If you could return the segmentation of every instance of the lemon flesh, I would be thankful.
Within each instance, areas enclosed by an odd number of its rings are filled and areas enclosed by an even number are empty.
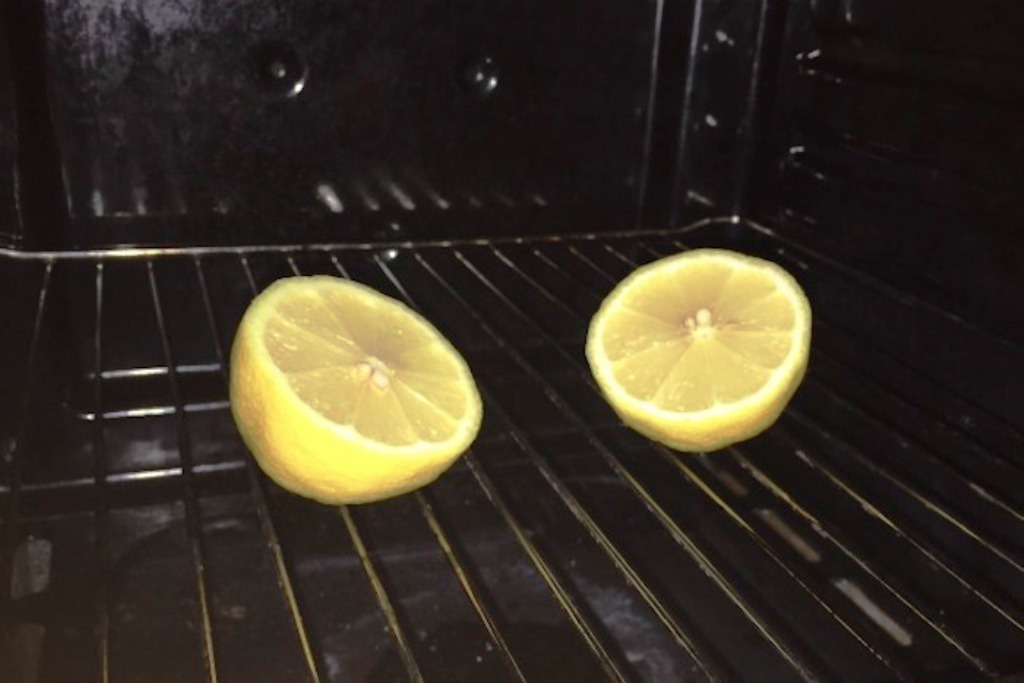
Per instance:
[[[726,250],[698,249],[667,257],[637,269],[612,290],[590,323],[586,352],[594,378],[611,406],[626,424],[653,440],[677,450],[704,452],[719,449],[759,434],[778,418],[803,378],[807,366],[811,335],[811,308],[796,279],[775,263]]]
[[[330,504],[371,502],[416,489],[436,479],[472,444],[482,419],[482,403],[468,364],[436,328],[409,307],[364,285],[324,275],[280,279],[255,298],[243,316],[232,347],[230,369],[230,406],[241,436],[263,470],[282,487],[304,496]]]

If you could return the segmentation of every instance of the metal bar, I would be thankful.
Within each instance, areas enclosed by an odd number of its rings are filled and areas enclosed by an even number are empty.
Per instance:
[[[103,344],[103,282],[104,262],[97,262],[95,268],[95,309],[93,395],[94,400],[93,443],[94,473],[96,492],[95,529],[95,545],[99,568],[96,581],[98,622],[96,629],[97,646],[100,668],[100,680],[105,683],[110,680],[110,609],[108,591],[108,575],[109,561],[107,545],[108,526],[107,463],[103,413]]]
[[[852,497],[868,510],[874,510],[872,514],[883,521],[903,538],[925,553],[927,557],[945,570],[1008,620],[1020,630],[1023,626],[1003,608],[975,588],[950,566],[938,559],[937,555],[920,542],[913,540],[911,535],[905,532],[856,490],[817,459],[813,458],[804,451],[797,447],[796,452],[807,465],[821,472],[840,489]],[[609,253],[617,254],[624,263],[636,265],[631,260],[617,252],[606,243],[605,247],[609,249]],[[610,280],[614,279],[599,267],[588,260],[592,268]],[[851,445],[849,450],[854,450],[860,460],[867,458]],[[815,425],[816,430],[827,433],[823,427]],[[686,245],[674,242],[683,249]],[[829,435],[835,440],[835,435]]]
[[[868,407],[853,402],[813,375],[808,378],[835,400],[866,417],[882,424],[888,429],[919,445],[919,452],[926,458],[937,466],[950,472],[975,496],[988,505],[992,505],[1019,520],[1024,521],[1024,515],[1016,505],[1000,494],[976,482],[962,472],[955,462],[936,454],[926,444],[922,444],[917,437],[898,424],[894,424]],[[921,410],[886,386],[866,377],[860,378],[887,395],[891,400],[904,404],[925,419],[929,419]],[[972,439],[975,454],[1000,467],[1012,466]],[[831,361],[845,368],[856,369],[847,363],[834,357],[827,349],[819,349],[818,352],[828,356]],[[826,322],[819,320],[817,324],[825,326],[844,336],[848,336],[846,332]],[[660,256],[660,253],[645,243],[640,243],[644,249],[655,256]],[[683,246],[677,240],[673,242],[678,246]],[[946,423],[952,430],[957,428]]]
[[[810,456],[800,446],[799,442],[788,435],[788,430],[787,435],[794,445],[794,454],[812,469],[820,472],[839,490],[857,502],[866,512],[886,525],[898,536],[912,545],[937,566],[953,578],[965,588],[1000,614],[1019,630],[1024,631],[1024,625],[994,601],[975,587],[951,566],[940,558],[941,551],[937,552],[929,548],[926,544],[916,540],[866,498],[839,476],[835,475],[829,468]]]
[[[692,129],[692,119],[697,88],[697,66],[700,59],[700,41],[702,34],[701,30],[705,5],[710,4],[705,0],[695,0],[690,31],[683,97],[683,110],[679,128],[680,133],[675,156],[674,170],[677,181],[672,184],[670,198],[669,217],[670,223],[675,223],[684,198],[681,194],[685,183],[689,182],[686,151],[690,149],[689,136]]]
[[[655,445],[654,448],[667,463],[677,469],[720,509],[782,569],[788,577],[792,580],[813,599],[815,603],[830,615],[865,649],[902,680],[912,680],[913,676],[903,667],[885,655],[856,631],[851,624],[821,597],[819,592],[810,587],[806,581],[800,577],[799,572],[788,565],[757,530],[738,512],[721,497],[712,486],[663,445]],[[971,656],[967,657],[978,668],[978,660]],[[988,671],[984,666],[980,666],[981,671]]]
[[[820,424],[815,423],[813,428],[847,445],[861,464],[878,476],[891,483],[916,502],[994,554],[1020,572],[1024,572],[1024,566],[1021,559],[1014,554],[1001,548],[997,544],[982,537],[970,524],[924,493],[918,487],[905,482],[892,474],[889,470],[878,465],[853,444],[833,433]],[[636,268],[639,264],[619,252],[609,244],[603,244],[604,248],[627,265]],[[984,495],[978,495],[978,491],[969,485],[974,483],[966,479],[954,469],[947,466],[948,470],[952,472],[965,483],[972,492],[987,503],[992,504]],[[812,421],[795,408],[789,408],[789,414],[795,419],[806,424]],[[833,393],[826,385],[825,390]],[[678,245],[685,246],[675,240]]]
[[[984,672],[991,672],[993,668],[982,659],[969,651],[967,646],[940,624],[939,616],[930,617],[906,598],[897,590],[885,581],[866,563],[842,545],[838,545],[839,548],[898,600],[955,648],[977,668]],[[611,282],[616,282],[613,277],[591,261],[586,259],[591,268],[598,272]],[[565,272],[547,258],[547,264],[560,272]],[[620,259],[629,262],[628,258],[614,251]],[[937,615],[935,608],[927,608],[933,615]],[[677,461],[676,466],[682,465]]]
[[[417,491],[415,497],[427,522],[435,536],[442,551],[451,565],[466,595],[505,661],[507,666],[517,680],[525,681],[522,671],[497,625],[486,606],[485,601],[465,570],[441,523],[433,511],[433,507],[428,497],[429,491]],[[333,252],[327,253],[337,271],[346,279],[351,279],[350,275]],[[411,304],[411,300],[406,294],[405,299]]]
[[[574,626],[597,657],[604,671],[611,680],[623,682],[629,680],[619,669],[572,599],[555,573],[530,539],[527,533],[508,507],[493,481],[478,463],[471,451],[464,456],[464,460],[488,499],[510,529],[518,542],[529,557],[537,570]]]
[[[524,271],[511,259],[495,245],[490,245],[490,250],[494,255],[498,259],[525,281],[550,303],[573,317],[579,317],[578,312],[564,302],[563,300],[556,296],[534,278]],[[534,252],[540,252],[535,249]]]
[[[970,524],[948,510],[942,504],[932,500],[929,496],[921,492],[918,487],[904,482],[884,468],[878,465],[856,445],[841,437],[819,423],[814,422],[796,408],[791,408],[788,413],[791,420],[806,425],[812,425],[817,432],[836,442],[844,444],[857,461],[875,476],[885,480],[894,486],[909,498],[999,558],[1019,572],[1024,573],[1024,569],[1019,558],[983,537]]]
[[[522,426],[514,420],[493,393],[481,388],[487,404],[509,428],[510,436],[519,449],[538,470],[549,486],[595,542],[605,553],[627,582],[644,601],[677,643],[709,680],[714,681],[727,680],[722,663],[714,661],[715,657],[696,644],[686,631],[656,597],[655,593],[632,566],[619,549],[566,486],[551,466],[532,443]]]
[[[458,553],[450,541],[443,525],[434,512],[429,490],[416,491],[414,495],[423,515],[471,604],[501,655],[515,680],[526,683],[526,679],[520,667],[485,603],[484,599],[463,565]]]
[[[327,252],[330,259],[332,263],[335,268],[344,279],[352,280],[351,276],[333,252]]]
[[[939,466],[950,470],[975,493],[1020,521],[1024,521],[1024,514],[1016,503],[1005,499],[1004,495],[977,483],[957,466],[956,461],[933,454],[934,449],[924,442],[915,434],[899,426],[898,421],[887,419],[879,410],[871,408],[868,402],[855,402],[833,388],[825,381],[814,378],[815,383],[819,386],[835,400],[870,420],[882,425],[888,430],[905,437],[907,441],[916,444],[919,452]],[[983,459],[991,467],[1002,470],[1013,466],[989,451],[982,445],[962,432],[957,431],[957,437],[963,437],[963,441],[970,439],[971,457]],[[858,376],[859,380],[871,385],[875,389],[885,394],[890,401],[902,404],[905,408],[914,412],[919,419],[929,421],[933,419],[919,408],[894,392],[883,384],[864,376]],[[834,356],[825,349],[821,349],[819,353],[848,373],[857,373],[857,367]],[[949,429],[956,429],[944,422]]]
[[[903,603],[912,611],[920,615],[925,622],[930,624],[947,640],[970,659],[977,659],[979,664],[983,664],[981,659],[967,652],[966,647],[939,625],[940,618],[927,618],[923,612],[880,577],[868,563],[834,539],[830,539],[848,556],[889,591],[895,597]],[[991,600],[979,592],[964,579],[958,575],[928,552],[912,542],[918,550],[949,573],[956,581],[972,592],[990,607],[1020,629],[1021,625]],[[816,519],[804,510],[781,488],[773,486],[769,489],[778,497],[785,502],[814,526],[820,525]],[[613,283],[615,279],[589,260],[585,259],[589,266],[596,272]],[[909,537],[899,529],[894,528],[898,536],[909,541]],[[565,272],[552,261],[547,260],[548,264],[559,272]],[[756,479],[765,486],[763,479],[755,475]],[[934,608],[929,608],[930,613],[937,614]]]
[[[921,443],[921,450],[928,459],[946,468],[962,481],[975,493],[987,502],[994,504],[1020,520],[1024,520],[1024,514],[1017,505],[1007,500],[1001,495],[981,486],[962,473],[955,463],[935,454],[925,445]],[[868,406],[857,404],[847,398],[824,382],[812,377],[813,381],[836,400],[865,416],[882,423],[890,430],[918,443],[919,439],[898,424],[894,424]],[[976,450],[976,454],[999,467],[1019,467],[1014,463],[1009,463],[982,444],[938,416],[940,420],[951,429],[971,440]],[[868,377],[861,377],[860,379],[881,391],[894,401],[905,405],[925,419],[930,419],[923,410],[893,391],[890,387]],[[839,335],[855,341],[847,331],[821,318],[815,320],[816,325],[820,325]],[[818,352],[823,354],[838,365],[856,371],[856,367],[830,353],[828,349],[818,348]],[[656,258],[666,255],[644,242],[638,242],[639,246]],[[633,261],[611,248],[611,253],[627,264]],[[681,248],[689,248],[677,240],[672,240],[673,244]],[[893,360],[902,365],[901,361]]]
[[[594,537],[626,574],[628,579],[635,589],[655,611],[677,639],[684,639],[680,643],[694,658],[699,666],[703,666],[700,656],[696,652],[693,645],[671,617],[657,601],[628,564],[618,553],[599,526],[587,516],[585,525],[604,540]],[[546,298],[573,317],[579,317],[579,312],[571,309],[516,264],[496,247],[492,245],[490,249],[499,259],[520,276],[520,278]],[[740,523],[741,528],[750,533],[764,550],[805,590],[820,603],[820,599],[768,546],[754,529],[744,523]],[[564,489],[564,486],[550,467],[530,445],[526,444],[523,448],[556,490]],[[555,347],[577,367],[585,381],[593,387],[593,383],[585,369],[581,369],[579,362],[561,349],[561,345],[538,326],[534,325],[554,348]],[[882,659],[845,621],[840,620],[842,625],[873,654]],[[574,508],[580,506],[565,489],[564,495],[560,494],[574,514],[579,514]],[[481,280],[485,280],[474,266],[469,266]],[[674,467],[678,459],[670,458],[670,462]],[[513,423],[506,413],[503,418],[508,422]],[[732,508],[727,508],[726,512],[733,516]],[[515,310],[524,317],[524,313],[516,307]],[[718,504],[721,500],[713,496],[713,500]],[[821,603],[828,612],[834,611]],[[716,678],[711,672],[707,672],[712,678]]]
[[[175,406],[179,451],[185,488],[184,499],[187,532],[189,537],[192,563],[196,574],[196,583],[199,602],[203,643],[203,660],[210,683],[217,683],[218,675],[206,576],[203,542],[201,532],[200,512],[195,489],[191,446],[185,423],[185,415],[182,404],[171,346],[152,260],[148,260],[147,265],[150,287],[165,362],[169,370],[168,377],[172,399]]]
[[[385,588],[367,551],[361,534],[347,506],[339,506],[339,512],[351,538],[355,549],[370,582],[375,595],[394,638],[398,644],[400,656],[408,674],[410,680],[416,683],[423,683],[424,679],[416,661],[415,656],[400,624],[396,613]]]
[[[116,420],[174,415],[176,408],[172,405],[152,406],[144,408],[134,408],[106,411],[101,417],[107,420]],[[184,405],[185,414],[219,411],[229,408],[229,402],[225,400],[217,400],[198,403],[191,403]],[[97,417],[92,413],[79,414],[84,420],[94,421]]]
[[[108,473],[106,478],[108,489],[113,485],[118,485],[119,490],[124,492],[125,497],[133,497],[127,492],[137,490],[133,484],[144,486],[154,482],[167,482],[181,477],[182,469],[178,466]],[[52,482],[41,482],[24,485],[22,490],[34,493],[44,493],[51,497],[66,492],[81,491],[96,486],[95,474]],[[194,469],[197,474],[213,477],[243,469],[245,463],[239,462],[227,462],[205,465],[197,465]]]
[[[669,611],[664,607],[651,589],[614,543],[594,520],[532,443],[521,426],[504,410],[491,394],[487,403],[498,411],[504,422],[509,425],[512,439],[542,475],[564,504],[597,544],[609,557],[616,568],[630,585],[644,601],[680,647],[687,654],[710,681],[723,681],[729,679],[724,673],[722,664],[714,661],[715,657],[697,644]]]
[[[912,295],[894,288],[880,280],[870,278],[819,253],[800,248],[797,244],[787,240],[782,236],[747,220],[744,225],[792,248],[806,252],[832,270],[866,288],[876,290],[888,297],[924,309],[964,328],[995,346],[1012,347],[1011,343],[972,323],[950,313]],[[999,423],[1002,428],[1012,432],[1019,438],[1024,438],[1024,431],[983,406],[931,378],[927,378],[932,382],[937,384],[949,393],[957,395],[958,400],[970,405],[973,409],[984,414],[994,422]],[[871,345],[873,349],[912,373],[918,375],[922,373],[898,358],[891,355],[883,348],[877,346],[845,329],[841,329],[843,334]],[[662,235],[683,251],[692,248],[670,235]],[[645,237],[659,237],[654,234]]]
[[[643,216],[648,191],[654,135],[659,74],[659,66],[663,60],[661,53],[665,0],[657,0],[655,4],[651,50],[649,61],[648,89],[646,101],[646,116],[642,146],[642,158],[645,162],[641,164],[640,175],[636,194],[637,204],[634,216],[634,227],[640,228],[643,223]]]
[[[735,179],[734,190],[731,206],[731,213],[735,215],[745,212],[749,193],[748,189],[753,172],[756,143],[755,137],[756,123],[760,118],[757,111],[764,108],[763,104],[759,106],[758,90],[761,85],[765,62],[767,58],[765,44],[769,30],[770,6],[776,4],[770,0],[761,0],[758,15],[758,24],[756,32],[744,110],[736,135],[740,139],[738,159],[735,163],[731,177]]]
[[[755,613],[746,600],[721,573],[685,532],[679,527],[642,485],[620,462],[614,452],[601,441],[586,422],[559,394],[544,378],[542,374],[499,334],[489,326],[478,311],[424,259],[416,252],[415,257],[432,276],[463,306],[486,333],[529,375],[543,387],[547,396],[587,438],[612,468],[633,490],[647,508],[681,546],[722,591],[743,613],[779,654],[805,680],[816,680],[820,678],[798,653],[780,640]],[[534,324],[531,318],[523,313],[485,278],[478,270],[471,268],[477,277],[512,309],[517,311],[526,320]],[[564,353],[564,349],[557,345],[556,349]]]
[[[254,297],[259,291],[257,286],[246,253],[239,252],[238,256],[251,292]]]
[[[351,251],[372,252],[387,248],[412,248],[484,245],[491,243],[520,243],[523,236],[507,236],[459,238],[424,240],[401,240],[390,242],[375,241],[343,243],[327,242],[266,245],[259,244],[203,247],[141,247],[63,251],[55,250],[31,252],[17,249],[0,248],[0,258],[22,261],[35,261],[48,262],[58,259],[64,261],[92,261],[98,258],[109,260],[152,258],[175,255],[200,255],[273,253],[320,251]],[[571,239],[586,239],[620,237],[667,236],[682,234],[689,230],[715,224],[734,224],[732,218],[704,218],[683,228],[633,229],[594,233],[542,235],[530,235],[529,240],[538,243],[556,243]],[[756,229],[756,224],[750,224]]]
[[[910,291],[902,290],[888,283],[883,279],[871,276],[824,254],[807,248],[778,232],[747,219],[742,221],[743,226],[787,247],[807,254],[819,262],[848,279],[856,281],[862,286],[881,292],[890,298],[909,303],[916,308],[926,310],[930,313],[968,329],[974,334],[992,344],[1014,350],[1019,350],[1014,342],[991,331],[980,324],[966,319]],[[1020,434],[1021,430],[998,416],[993,417]],[[692,225],[676,233],[683,234],[698,226]],[[733,222],[740,223],[738,218]]]
[[[613,277],[601,268],[588,257],[581,252],[573,245],[567,245],[567,250],[591,269],[613,285],[618,284],[619,280]]]
[[[787,565],[764,538],[727,504],[695,473],[677,458],[671,455],[663,446],[654,447],[669,465],[680,470],[686,478],[719,507],[794,581],[827,612],[832,615],[845,630],[883,664],[902,677],[907,678],[909,674],[883,656],[860,635],[855,631],[851,625],[822,600],[817,591],[813,590],[796,572]],[[572,364],[578,368],[581,379],[597,391],[589,373],[573,355],[564,350],[560,344],[509,300],[474,266],[463,257],[463,261],[474,274],[497,294],[521,317],[528,320],[535,329]],[[502,256],[496,246],[490,248],[509,267],[531,286],[536,289],[547,299],[557,301],[553,294],[510,260]],[[579,313],[569,310],[569,315],[579,318]]]
[[[915,445],[916,453],[937,469],[944,470],[987,504],[993,505],[1020,521],[1024,521],[1024,515],[1019,504],[1009,499],[1003,494],[976,482],[969,471],[965,472],[956,460],[957,456],[963,457],[966,453],[960,450],[947,457],[941,449],[929,445],[907,427],[901,426],[898,420],[892,419],[863,399],[857,402],[832,387],[815,373],[811,381],[838,403],[900,437],[900,441]],[[871,385],[871,389],[884,394],[887,399],[914,413],[916,417],[931,426],[933,418],[883,385],[858,373],[857,367],[836,358],[826,349],[819,349],[819,355],[836,364],[839,372],[858,374],[857,380]],[[992,453],[962,432],[956,431],[958,445],[962,444],[970,448],[969,457],[983,462],[984,466],[996,471],[1021,470],[1018,466],[1012,464]],[[952,432],[956,428],[944,423]],[[818,323],[824,326],[828,323]]]
[[[360,531],[347,506],[342,505],[339,510],[378,603],[398,647],[400,657],[411,680],[415,683],[422,683],[424,679],[409,641],[404,632],[390,598],[367,550]],[[289,255],[286,259],[293,273],[298,276],[303,275],[293,257]],[[243,262],[250,276],[247,262]]]
[[[526,553],[573,625],[596,657],[609,678],[616,681],[627,681],[626,677],[620,670],[570,595],[547,562],[529,539],[528,535],[509,509],[500,493],[486,474],[477,464],[471,454],[467,454],[464,458],[488,499],[509,527],[520,545]],[[374,260],[384,274],[392,283],[410,306],[417,307],[416,302],[386,264],[379,258]],[[333,259],[341,273],[348,277],[338,261]]]
[[[24,391],[20,407],[21,417],[17,435],[10,451],[10,466],[11,476],[7,509],[6,530],[0,563],[0,595],[9,595],[7,591],[11,585],[13,565],[21,522],[22,469],[23,453],[29,430],[31,404],[33,395],[33,378],[37,363],[37,356],[47,299],[52,278],[53,262],[48,260],[45,267],[38,297],[31,338],[29,355],[27,361]]]
[[[796,501],[786,490],[753,464],[740,449],[734,447],[729,450],[733,457],[741,467],[747,471],[761,487],[768,491],[773,497],[795,513],[813,528],[820,529],[823,537],[827,543],[838,550],[891,595],[967,658],[981,671],[989,675],[995,674],[991,665],[978,655],[971,652],[968,646],[956,635],[949,630],[941,620],[941,611],[930,605],[920,607],[904,596],[893,584],[892,579],[886,579],[864,559],[842,541],[829,531],[830,525],[816,517]]]
[[[663,447],[655,446],[663,458],[673,467],[677,468],[714,502],[745,532],[754,539],[758,546],[825,610],[834,616],[843,627],[873,655],[892,670],[897,666],[888,661],[856,632],[848,622],[834,612],[804,580],[781,559],[770,545],[740,516],[729,506],[698,476],[675,457],[671,456]],[[574,317],[579,317],[577,312],[564,304],[534,278],[520,268],[497,248],[492,245],[491,251],[523,279],[546,298]],[[563,353],[580,371],[580,375],[591,387],[596,389],[585,368],[581,368],[578,362],[567,354]],[[535,325],[553,346],[560,347],[558,343],[545,332]],[[521,317],[526,316],[517,309]]]
[[[879,577],[864,563],[854,556],[855,561],[859,564],[891,593],[927,624],[952,645],[975,666],[982,671],[992,672],[992,668],[979,657],[969,652],[966,646],[944,628],[940,626],[937,619],[930,618]],[[595,270],[604,276],[609,282],[615,282],[614,278],[588,259],[583,259]],[[624,261],[636,267],[629,259],[616,251],[608,245],[604,246]],[[565,272],[549,259],[544,259],[547,264],[560,272]],[[686,468],[678,459],[673,458],[674,465]]]
[[[162,366],[144,367],[104,370],[101,378],[105,380],[116,379],[137,379],[149,377],[160,377],[168,375],[168,369]],[[212,363],[205,363],[201,364],[184,364],[177,367],[179,375],[191,374],[218,371],[217,365]],[[92,375],[87,375],[88,379],[93,379]]]
[[[310,678],[314,683],[318,683],[322,680],[293,587],[293,583],[270,510],[262,480],[250,458],[246,457],[245,464],[252,494],[264,539],[273,559],[279,585],[290,614],[295,631],[306,663]],[[208,325],[213,339],[218,365],[227,389],[229,382],[226,359],[200,257],[195,256],[194,263],[199,283]]]

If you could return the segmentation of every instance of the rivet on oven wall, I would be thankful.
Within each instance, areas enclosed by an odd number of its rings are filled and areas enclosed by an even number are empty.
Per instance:
[[[804,68],[811,68],[817,62],[821,60],[821,49],[815,49],[808,52],[802,52],[797,54],[796,57],[797,62]]]
[[[255,77],[262,88],[275,96],[289,98],[297,95],[304,89],[308,76],[308,66],[304,58],[294,46],[283,42],[267,42],[258,44],[251,49],[251,56]]]
[[[493,59],[488,56],[472,57],[465,61],[458,71],[458,80],[464,88],[481,96],[488,96],[496,89],[499,83],[499,72]]]
[[[731,47],[735,45],[735,40],[722,30],[716,30],[715,35],[716,41],[721,44],[724,43]]]

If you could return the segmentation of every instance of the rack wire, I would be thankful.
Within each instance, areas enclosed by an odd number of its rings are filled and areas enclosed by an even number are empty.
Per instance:
[[[25,375],[17,431],[2,483],[4,586],[25,569],[25,540],[46,539],[54,559],[31,593],[4,600],[8,639],[30,624],[43,627],[47,644],[38,680],[157,680],[232,681],[258,674],[268,680],[591,680],[714,681],[973,680],[1024,670],[1024,569],[1021,434],[1013,425],[894,356],[840,313],[816,310],[814,358],[804,387],[777,426],[755,440],[710,456],[679,456],[624,429],[601,400],[581,355],[588,317],[615,282],[643,262],[711,241],[712,232],[691,231],[352,249],[341,246],[104,256],[19,263],[39,286],[14,293],[9,318],[26,339],[5,342],[28,353],[6,358]],[[258,471],[234,434],[226,404],[226,353],[240,314],[254,294],[278,277],[317,272],[361,280],[422,310],[464,351],[480,382],[488,416],[475,448],[435,485],[392,502],[330,510],[283,493]],[[814,253],[797,251],[792,266],[809,288],[826,281],[893,301],[895,293],[868,285]],[[126,334],[149,355],[149,366],[118,354]],[[739,247],[766,244],[758,227],[738,223]],[[156,607],[174,603],[190,618],[173,625]],[[86,594],[68,598],[82,567],[90,568]],[[948,406],[977,419],[971,429],[948,420]],[[84,376],[90,385],[83,407],[68,389]],[[996,344],[964,326],[970,345]],[[908,315],[936,315],[902,298]],[[250,566],[237,560],[235,547],[257,558]],[[215,390],[199,390],[195,376],[208,376]],[[168,461],[154,464],[151,450],[166,452]],[[87,527],[89,543],[68,540]]]

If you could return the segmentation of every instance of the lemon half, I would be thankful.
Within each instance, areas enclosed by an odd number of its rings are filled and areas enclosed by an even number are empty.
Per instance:
[[[646,436],[676,450],[708,452],[758,435],[778,418],[799,385],[806,371],[811,338],[811,309],[803,290],[791,275],[775,263],[726,250],[698,249],[667,257],[637,269],[612,290],[590,323],[586,352],[594,376],[605,397],[624,422]]]
[[[253,300],[242,319],[232,347],[230,370],[230,406],[239,431],[261,468],[279,485],[301,495],[332,504],[371,502],[412,490],[433,481],[465,451],[476,437],[482,418],[482,404],[472,375],[464,359],[435,327],[409,307],[366,286],[329,276],[291,277],[277,281]]]

